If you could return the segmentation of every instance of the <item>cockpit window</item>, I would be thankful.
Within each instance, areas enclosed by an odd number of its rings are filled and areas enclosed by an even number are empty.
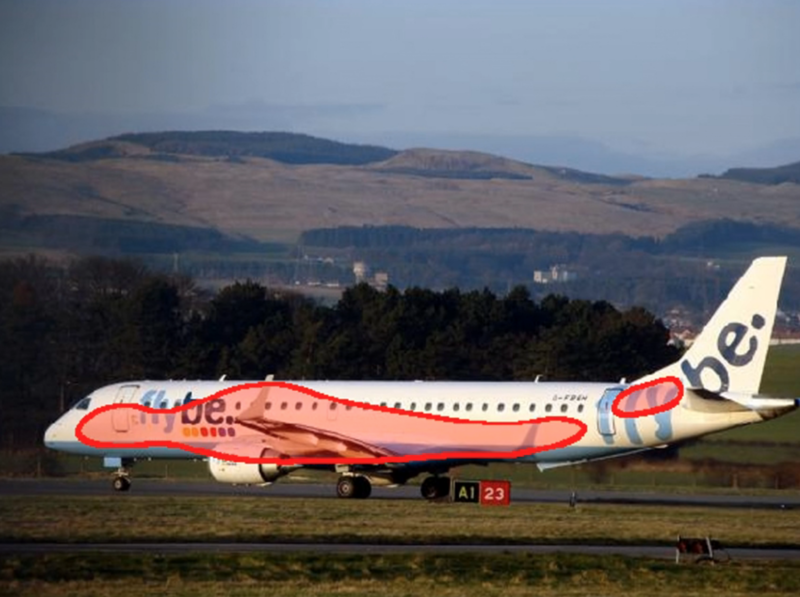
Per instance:
[[[75,410],[88,410],[90,405],[91,399],[90,397],[86,397],[77,402],[74,407]]]

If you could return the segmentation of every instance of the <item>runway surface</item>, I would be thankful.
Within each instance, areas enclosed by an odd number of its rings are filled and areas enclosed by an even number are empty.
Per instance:
[[[128,494],[119,494],[112,491],[109,480],[61,479],[0,479],[0,495],[104,496],[116,494],[120,497],[131,496],[217,496],[221,497],[254,496],[285,498],[325,498],[336,499],[334,485],[294,483],[279,482],[267,487],[234,486],[210,481],[170,481],[134,478],[132,488]],[[800,494],[795,492],[784,495],[679,494],[663,492],[599,491],[577,490],[576,495],[577,503],[646,505],[665,506],[670,505],[767,509],[800,509]],[[568,503],[572,492],[568,490],[538,490],[512,487],[512,503]],[[395,488],[374,487],[371,499],[421,499],[418,486],[402,486]]]

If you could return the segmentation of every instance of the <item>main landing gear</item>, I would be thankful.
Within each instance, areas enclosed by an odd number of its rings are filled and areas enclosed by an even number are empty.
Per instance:
[[[346,498],[365,499],[370,496],[372,487],[368,478],[363,476],[355,475],[342,475],[337,482],[337,495],[341,498]]]
[[[428,500],[435,500],[447,497],[450,492],[451,481],[449,477],[445,476],[432,476],[425,479],[421,486],[421,493],[422,497]]]
[[[339,478],[337,485],[337,494],[339,498],[354,499],[365,499],[369,497],[371,493],[372,485],[369,479],[363,475],[345,474]],[[425,479],[421,486],[421,493],[422,497],[430,501],[436,500],[448,497],[450,493],[451,479],[446,476],[432,476]]]

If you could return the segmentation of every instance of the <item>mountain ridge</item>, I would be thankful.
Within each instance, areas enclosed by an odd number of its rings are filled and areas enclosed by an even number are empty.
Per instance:
[[[800,214],[796,208],[800,190],[797,184],[763,185],[722,178],[664,179],[613,177],[566,168],[539,166],[480,152],[417,148],[400,152],[375,146],[350,145],[304,135],[202,131],[152,134],[128,134],[69,147],[54,153],[0,156],[0,211],[21,217],[55,215],[137,221],[215,229],[228,236],[267,242],[293,242],[304,229],[370,225],[405,225],[423,228],[518,227],[545,230],[628,234],[634,236],[663,236],[690,222],[725,217],[742,221],[777,223],[800,228]],[[330,163],[334,159],[360,162],[353,164]]]

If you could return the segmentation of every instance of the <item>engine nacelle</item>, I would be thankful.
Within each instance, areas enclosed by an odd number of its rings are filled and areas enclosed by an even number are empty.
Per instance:
[[[226,483],[248,485],[266,485],[270,484],[279,478],[298,468],[297,466],[284,466],[273,463],[248,463],[215,458],[208,459],[210,472],[216,481]],[[278,456],[273,450],[259,446],[246,446],[239,448],[238,446],[234,453],[245,455],[252,458],[274,458]]]

